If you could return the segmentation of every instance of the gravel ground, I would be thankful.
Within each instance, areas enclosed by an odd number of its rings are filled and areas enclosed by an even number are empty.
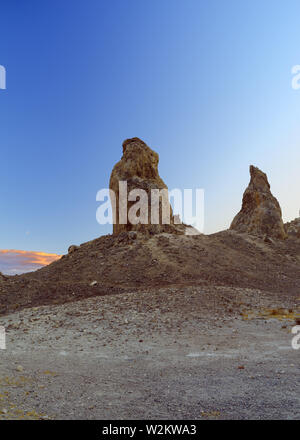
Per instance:
[[[184,288],[170,288],[93,298],[66,304],[29,308],[0,318],[0,324],[6,328],[7,350],[0,350],[0,419],[223,419],[300,419],[299,373],[299,350],[291,349],[292,328],[298,315],[299,298],[281,298],[277,295],[256,290],[224,287],[188,287]]]

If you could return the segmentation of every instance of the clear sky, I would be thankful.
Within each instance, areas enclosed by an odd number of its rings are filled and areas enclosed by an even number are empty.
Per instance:
[[[243,192],[249,181],[249,164],[255,164],[268,174],[272,190],[282,206],[284,220],[296,218],[300,207],[299,187],[300,181],[300,90],[293,90],[291,68],[300,62],[300,1],[178,0],[71,0],[2,0],[0,6],[0,62],[7,70],[7,90],[0,90],[1,151],[0,196],[1,206],[0,229],[0,248],[63,254],[70,244],[79,244],[111,231],[111,226],[101,227],[96,221],[96,192],[107,186],[111,170],[122,154],[122,140],[137,135],[160,154],[160,174],[170,188],[205,188],[205,232],[210,233],[227,228],[240,207]]]

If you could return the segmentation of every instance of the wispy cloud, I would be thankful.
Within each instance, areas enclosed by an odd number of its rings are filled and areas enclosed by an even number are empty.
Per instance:
[[[0,250],[0,271],[5,274],[12,275],[33,271],[38,269],[53,262],[61,257],[60,255],[41,252],[28,251],[16,250]]]

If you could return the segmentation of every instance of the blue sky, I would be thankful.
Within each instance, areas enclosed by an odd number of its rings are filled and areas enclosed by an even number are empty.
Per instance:
[[[264,1],[136,0],[60,0],[28,1],[8,0],[0,4],[0,62],[7,70],[7,90],[0,90],[1,152],[0,197],[1,204],[0,231],[0,248],[63,254],[71,243],[78,244],[111,231],[111,226],[100,226],[96,221],[96,192],[107,186],[112,167],[121,157],[123,140],[137,135],[160,154],[160,174],[170,188],[205,188],[205,232],[210,233],[227,228],[240,207],[242,194],[249,181],[249,165],[254,164],[267,172],[274,195],[279,199],[285,220],[296,218],[300,205],[299,191],[300,127],[300,90],[292,90],[292,66],[300,63],[300,3],[296,1]]]

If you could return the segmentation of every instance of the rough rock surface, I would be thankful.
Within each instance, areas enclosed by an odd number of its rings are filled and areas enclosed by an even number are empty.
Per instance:
[[[278,239],[283,239],[287,237],[282,219],[282,214],[280,206],[277,200],[272,194],[270,190],[270,186],[266,174],[258,168],[251,165],[250,170],[251,179],[249,185],[245,191],[243,197],[242,207],[240,211],[235,217],[231,224],[230,228],[239,232],[244,232],[255,235],[266,235]]]
[[[109,188],[114,191],[116,198],[116,205],[113,229],[114,235],[133,230],[152,234],[165,232],[169,233],[184,234],[185,230],[184,225],[174,224],[174,218],[170,204],[167,202],[168,209],[170,209],[170,224],[163,224],[162,219],[162,197],[159,201],[159,220],[158,224],[151,224],[151,189],[168,190],[167,186],[159,175],[158,169],[159,155],[149,147],[141,140],[135,137],[135,138],[128,139],[123,142],[123,155],[120,161],[114,167],[111,174]],[[148,217],[147,224],[140,223],[132,225],[129,221],[125,224],[120,224],[119,207],[119,181],[127,181],[127,194],[134,189],[141,189],[145,190],[148,196]],[[139,199],[135,201],[127,201],[127,217],[130,209]]]
[[[300,238],[300,217],[299,217],[294,220],[290,222],[285,223],[285,230],[288,235],[289,236],[295,238]]]
[[[71,245],[70,247],[69,245],[68,252],[69,254],[74,252],[79,249],[79,247],[75,245]]]

